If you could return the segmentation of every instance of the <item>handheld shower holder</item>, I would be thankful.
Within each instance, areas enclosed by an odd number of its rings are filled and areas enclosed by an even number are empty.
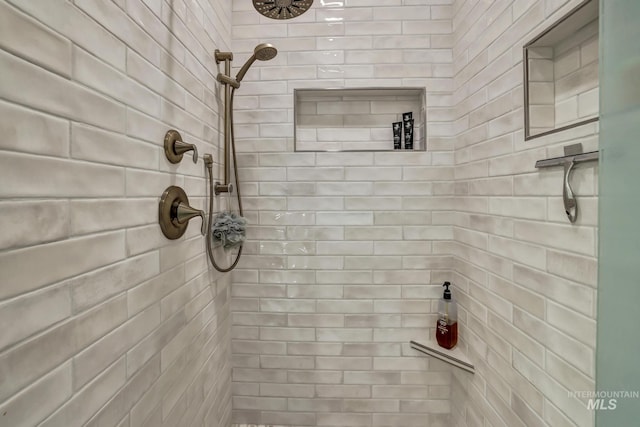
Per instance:
[[[233,53],[231,52],[225,51],[221,51],[217,48],[214,52],[214,56],[217,64],[224,61],[232,61],[233,59]]]
[[[214,188],[214,193],[216,196],[221,194],[222,193],[232,193],[234,188],[233,189],[233,184],[223,184],[219,182],[216,182]]]

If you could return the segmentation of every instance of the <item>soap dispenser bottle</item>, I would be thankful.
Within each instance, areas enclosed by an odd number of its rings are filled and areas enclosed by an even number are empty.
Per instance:
[[[440,299],[438,307],[438,318],[436,328],[436,339],[438,344],[443,348],[450,349],[454,347],[457,343],[458,332],[457,315],[457,307],[455,302],[452,298],[451,291],[449,290],[450,282],[446,281],[443,285],[445,288],[442,299]]]

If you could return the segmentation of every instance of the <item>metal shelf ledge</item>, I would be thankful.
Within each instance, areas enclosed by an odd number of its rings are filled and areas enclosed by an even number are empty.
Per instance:
[[[442,348],[435,342],[428,340],[421,341],[423,342],[410,341],[411,348],[438,359],[464,370],[471,373],[475,373],[475,368],[474,366],[463,351],[457,347],[450,350]]]

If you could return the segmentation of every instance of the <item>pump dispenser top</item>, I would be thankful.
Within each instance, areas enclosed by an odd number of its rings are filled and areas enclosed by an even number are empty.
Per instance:
[[[449,349],[453,348],[457,343],[458,326],[457,323],[457,306],[455,302],[452,298],[452,294],[449,288],[452,284],[446,280],[442,286],[445,288],[442,299],[440,299],[438,306],[438,318],[436,328],[436,339],[439,345],[444,348]]]
[[[446,280],[442,286],[446,288],[445,289],[443,295],[443,299],[447,300],[451,300],[451,292],[449,288],[449,286],[451,286],[450,282],[447,281]]]

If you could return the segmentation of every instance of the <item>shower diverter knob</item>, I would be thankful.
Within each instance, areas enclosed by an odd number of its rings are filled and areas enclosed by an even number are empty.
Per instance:
[[[198,157],[198,153],[196,145],[183,142],[180,133],[175,130],[170,130],[165,134],[164,145],[165,154],[170,163],[178,163],[182,160],[183,154],[189,151],[193,151],[193,162],[197,164]]]

